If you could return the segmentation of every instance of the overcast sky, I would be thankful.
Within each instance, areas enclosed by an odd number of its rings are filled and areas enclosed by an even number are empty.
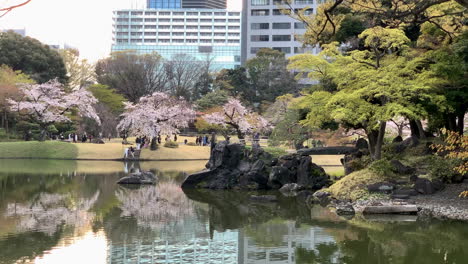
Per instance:
[[[0,17],[0,29],[26,29],[26,34],[48,44],[62,44],[66,43],[79,49],[81,57],[91,60],[93,62],[108,55],[110,50],[112,34],[112,11],[116,9],[129,8],[143,8],[147,0],[33,0],[25,6],[15,9],[1,19]],[[233,10],[241,10],[242,0],[228,0],[228,9]],[[6,3],[18,3],[23,1],[17,0],[0,0],[0,7],[6,6]]]

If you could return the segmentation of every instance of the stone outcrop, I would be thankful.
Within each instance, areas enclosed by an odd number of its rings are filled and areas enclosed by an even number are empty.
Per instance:
[[[319,189],[326,186],[329,182],[328,177],[323,169],[312,162],[311,157],[298,154],[286,155],[274,160],[271,155],[260,148],[246,149],[245,146],[238,144],[229,144],[226,142],[219,142],[213,149],[205,170],[188,176],[182,185],[182,188],[232,189],[244,189],[248,190],[267,189],[278,189],[287,184],[296,183],[304,189]]]
[[[129,174],[129,175],[122,178],[116,183],[120,184],[156,184],[157,180],[157,178],[152,172],[146,171],[147,172],[143,171],[144,172],[138,172]]]

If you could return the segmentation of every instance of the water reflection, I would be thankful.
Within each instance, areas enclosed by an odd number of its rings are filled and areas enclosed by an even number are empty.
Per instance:
[[[278,203],[252,201],[249,196],[265,193],[226,191],[191,190],[185,192],[179,187],[186,174],[204,167],[204,162],[186,164],[182,162],[127,164],[127,168],[150,170],[157,174],[160,180],[159,185],[130,189],[121,187],[114,183],[124,175],[124,163],[57,162],[38,165],[40,170],[33,171],[36,161],[20,166],[18,162],[12,162],[10,168],[0,167],[0,263],[214,263],[434,263],[464,263],[468,255],[464,250],[468,240],[468,225],[464,223],[431,221],[419,222],[412,219],[362,218],[356,217],[348,221],[321,207],[309,209],[300,198],[284,197],[274,191],[267,194],[278,196]]]
[[[16,226],[16,232],[39,231],[50,235],[54,234],[61,225],[72,226],[75,228],[79,228],[87,226],[94,220],[94,213],[89,211],[96,202],[99,196],[99,191],[95,191],[97,192],[89,199],[79,197],[75,199],[69,194],[55,194],[41,193],[36,197],[25,203],[8,203],[6,212],[3,214],[7,217],[12,217],[18,220]]]

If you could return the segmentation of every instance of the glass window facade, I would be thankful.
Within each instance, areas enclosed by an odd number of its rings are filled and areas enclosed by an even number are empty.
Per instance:
[[[112,52],[123,51],[133,51],[139,54],[143,54],[156,52],[169,61],[175,54],[187,54],[199,61],[204,61],[208,57],[213,60],[213,70],[219,70],[225,68],[236,68],[240,66],[241,49],[240,36],[241,13],[216,9],[210,12],[203,10],[199,12],[189,11],[182,9],[167,9],[163,11],[147,10],[140,11],[130,10],[126,11],[120,10],[114,12],[114,42],[112,46]]]
[[[181,8],[182,6],[181,0],[147,0],[147,8],[156,9],[168,9]]]

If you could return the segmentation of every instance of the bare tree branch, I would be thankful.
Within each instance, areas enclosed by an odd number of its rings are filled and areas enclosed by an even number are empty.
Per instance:
[[[4,13],[0,15],[0,19],[1,18],[7,14],[14,9],[25,5],[32,1],[33,0],[27,0],[19,4],[13,5],[8,7],[0,8],[0,12],[4,12]]]

